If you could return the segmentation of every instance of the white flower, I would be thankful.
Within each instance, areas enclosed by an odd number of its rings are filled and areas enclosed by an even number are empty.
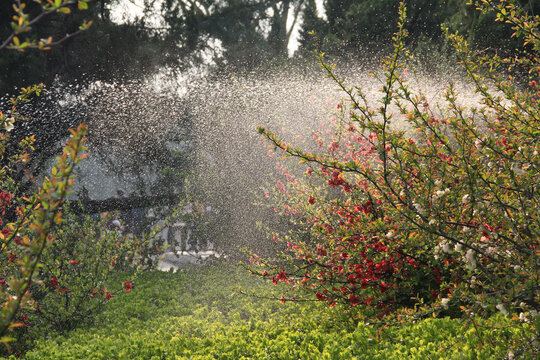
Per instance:
[[[461,252],[462,250],[462,245],[458,243],[458,244],[455,245],[454,250],[457,252]]]
[[[386,235],[386,238],[391,239],[395,236],[394,235],[393,231],[389,231]]]
[[[14,127],[15,119],[12,117],[10,117],[5,120],[5,122],[4,127],[7,133],[14,129]]]
[[[465,194],[462,198],[461,202],[463,203],[461,204],[466,204],[470,201],[469,200],[470,195],[469,194]]]
[[[417,203],[413,203],[413,207],[415,208],[417,212],[422,213],[423,213],[424,210],[423,209],[421,205]]]
[[[471,249],[469,249],[466,253],[464,258],[467,263],[467,265],[466,267],[470,270],[472,270],[476,268],[476,261],[474,257],[474,251]]]
[[[443,252],[448,253],[450,253],[450,245],[446,242],[445,242],[442,247]]]
[[[441,305],[442,305],[444,309],[448,309],[449,299],[447,298],[442,298],[441,301]]]
[[[508,315],[508,311],[507,311],[502,303],[500,303],[495,307],[504,315]]]
[[[435,225],[436,223],[435,219],[431,219],[429,222],[429,225]]]

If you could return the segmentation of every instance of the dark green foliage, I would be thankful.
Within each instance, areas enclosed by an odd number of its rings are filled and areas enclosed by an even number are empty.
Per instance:
[[[0,58],[0,93],[13,92],[15,88],[38,82],[51,83],[56,77],[67,82],[72,82],[76,79],[80,83],[85,81],[138,78],[153,71],[159,66],[173,65],[182,69],[186,55],[192,55],[190,50],[186,50],[181,38],[169,44],[149,25],[145,23],[144,18],[136,19],[124,24],[116,24],[110,18],[109,9],[115,2],[108,0],[90,1],[87,11],[81,12],[73,10],[70,14],[54,14],[44,18],[32,29],[31,38],[39,39],[51,36],[56,40],[66,34],[76,32],[83,19],[94,22],[87,31],[67,40],[47,51],[26,51],[22,53],[15,51],[5,51]],[[2,0],[0,18],[0,41],[6,38],[12,31],[10,23],[12,18],[11,0]],[[29,13],[35,15],[39,9],[33,2],[28,2]],[[183,47],[183,51],[170,52],[171,47]]]
[[[363,58],[388,51],[391,46],[391,39],[394,25],[397,21],[397,10],[398,2],[390,0],[326,0],[324,3],[327,20],[312,17],[311,10],[306,10],[304,14],[306,18],[303,25],[303,32],[314,30],[320,40],[321,50],[338,55],[359,56]],[[473,5],[468,5],[466,0],[435,1],[429,0],[408,0],[406,4],[409,15],[406,28],[409,33],[409,44],[413,49],[421,42],[429,41],[436,47],[443,45],[446,39],[440,25],[448,26],[452,30],[457,30],[464,34],[469,41],[475,48],[483,50],[488,48],[505,52],[513,52],[520,44],[514,39],[509,39],[512,32],[509,26],[494,22],[494,15],[490,13],[486,14],[478,12]],[[538,13],[539,6],[530,1],[521,1],[522,5],[533,13]],[[302,46],[310,48],[310,42],[303,36]]]

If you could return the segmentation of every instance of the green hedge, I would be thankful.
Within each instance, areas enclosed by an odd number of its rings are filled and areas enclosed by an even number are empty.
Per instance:
[[[498,337],[497,344],[510,344],[520,330],[514,326],[495,332],[487,329],[488,319],[477,322],[480,338],[473,327],[452,319],[430,319],[414,324],[381,328],[372,325],[354,324],[354,313],[348,313],[342,308],[329,308],[321,303],[285,303],[243,295],[238,290],[238,284],[246,292],[254,291],[261,296],[271,296],[274,286],[246,276],[245,270],[225,266],[186,271],[174,274],[157,272],[142,274],[132,291],[113,298],[105,312],[99,315],[94,326],[78,329],[63,335],[44,337],[36,343],[34,349],[25,355],[27,359],[264,359],[489,359],[506,356],[508,350],[490,345],[489,338]],[[489,320],[490,325],[507,326],[509,321],[501,316]]]

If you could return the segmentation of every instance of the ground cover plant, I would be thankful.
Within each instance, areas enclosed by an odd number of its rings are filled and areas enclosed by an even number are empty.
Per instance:
[[[360,85],[349,87],[321,57],[321,66],[343,91],[344,100],[337,105],[338,112],[332,128],[312,134],[319,149],[311,151],[296,147],[262,125],[258,131],[285,158],[295,159],[305,166],[305,177],[284,165],[284,179],[276,183],[277,202],[273,204],[281,215],[289,216],[297,231],[275,231],[273,239],[284,244],[283,258],[277,260],[252,257],[253,271],[272,280],[289,284],[293,290],[303,288],[314,298],[333,306],[339,303],[362,307],[364,312],[387,321],[409,321],[411,317],[446,316],[469,318],[486,317],[498,312],[513,317],[518,327],[525,323],[535,335],[524,339],[512,349],[518,354],[538,354],[538,312],[540,308],[539,237],[540,229],[538,186],[539,168],[540,72],[539,55],[540,45],[539,18],[529,15],[514,1],[475,1],[478,10],[495,12],[499,21],[508,23],[523,42],[523,53],[513,58],[502,58],[495,53],[476,54],[469,50],[466,41],[457,34],[448,34],[470,82],[481,99],[476,106],[464,107],[453,84],[446,86],[444,104],[430,104],[424,94],[414,92],[408,85],[407,53],[403,42],[407,34],[405,28],[405,5],[401,3],[398,30],[394,36],[394,53],[383,61],[379,101],[371,104]],[[282,299],[296,301],[296,296]]]
[[[485,330],[481,325],[478,333],[473,329],[465,329],[463,321],[455,319],[430,319],[407,325],[383,328],[354,321],[345,308],[339,305],[330,309],[322,302],[283,303],[271,299],[277,294],[275,286],[248,275],[243,268],[222,264],[216,266],[199,267],[174,273],[160,272],[144,273],[134,281],[134,291],[113,297],[104,312],[97,316],[96,325],[80,328],[63,335],[53,333],[45,334],[35,343],[35,347],[25,355],[26,359],[222,359],[424,359],[484,359],[501,358],[508,353],[506,346],[525,334],[526,328],[508,327],[509,319],[499,315],[486,320],[479,320],[479,325],[486,321],[498,326],[497,331]]]

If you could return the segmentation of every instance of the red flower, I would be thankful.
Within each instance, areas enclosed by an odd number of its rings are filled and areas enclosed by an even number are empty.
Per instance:
[[[107,293],[105,296],[106,301],[107,300],[110,300],[113,296],[111,293]]]
[[[315,205],[316,201],[314,197],[310,195],[308,199],[308,202],[313,205],[314,203]]]
[[[365,301],[366,305],[369,306],[373,300],[373,297],[367,297]]]
[[[76,260],[71,260],[69,263],[72,265],[77,265],[78,263],[78,261]]]
[[[289,281],[284,270],[280,270],[278,274],[274,276],[272,280],[275,286],[279,281],[287,282]]]
[[[51,281],[50,283],[52,287],[56,288],[59,284],[57,278],[53,277],[52,276]]]
[[[127,293],[128,292],[132,289],[132,284],[130,282],[126,281],[124,283],[124,289]]]
[[[12,194],[5,191],[1,191],[3,192],[0,192],[0,207],[6,207],[10,205],[12,200],[13,196]]]

